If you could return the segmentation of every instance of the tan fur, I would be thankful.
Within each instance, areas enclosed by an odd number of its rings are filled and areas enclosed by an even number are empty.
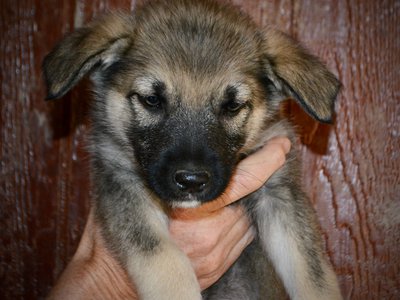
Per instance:
[[[160,209],[156,207],[156,202],[150,203],[150,207],[146,212],[146,218],[154,231],[161,237],[162,246],[158,251],[158,255],[144,255],[140,260],[134,259],[137,253],[133,252],[128,255],[126,267],[130,275],[131,274],[136,285],[140,286],[139,293],[140,299],[168,300],[176,298],[178,294],[180,299],[199,299],[200,288],[189,260],[175,244],[169,239],[168,225],[168,221],[164,214],[160,214]],[[158,278],[163,278],[157,282],[150,280],[156,273]]]
[[[319,60],[305,51],[302,46],[283,33],[270,27],[265,30],[265,42],[264,47],[267,58],[272,64],[271,68],[277,76],[285,80],[292,88],[306,103],[308,107],[307,111],[321,121],[331,121],[333,104],[340,86],[340,84],[334,76],[325,68],[323,68]],[[297,96],[291,91],[285,91],[291,96],[297,98]],[[325,101],[324,105],[320,104]],[[318,77],[318,81],[314,80]],[[286,89],[282,86],[282,90]]]
[[[132,34],[133,28],[133,20],[129,15],[116,13],[107,15],[93,22],[87,27],[81,29],[67,36],[63,44],[58,46],[54,56],[48,56],[44,63],[45,74],[57,74],[57,76],[52,78],[52,84],[48,86],[48,98],[61,97],[65,92],[65,88],[73,85],[93,67],[96,62],[103,60],[110,65],[120,51],[128,46],[128,37]],[[75,54],[66,62],[65,58],[70,56],[73,52]]]

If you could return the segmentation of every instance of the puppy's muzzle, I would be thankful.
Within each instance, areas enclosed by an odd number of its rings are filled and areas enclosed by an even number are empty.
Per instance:
[[[231,170],[230,165],[221,160],[221,155],[209,147],[191,147],[186,144],[181,143],[179,147],[172,147],[162,152],[148,169],[150,172],[148,176],[150,187],[162,200],[176,203],[180,202],[193,201],[205,202],[213,200],[223,192],[230,178]]]

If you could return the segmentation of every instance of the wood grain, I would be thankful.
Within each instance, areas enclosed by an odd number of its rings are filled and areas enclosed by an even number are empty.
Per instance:
[[[334,126],[321,125],[313,121],[292,102],[287,105],[301,135],[300,145],[304,163],[304,183],[318,213],[328,252],[338,274],[343,294],[346,299],[400,299],[400,178],[400,10],[400,2],[394,0],[374,1],[295,0],[254,1],[232,0],[252,15],[259,24],[272,24],[302,41],[315,53],[320,56],[341,79],[343,87],[336,109],[337,114]],[[89,207],[91,193],[85,139],[88,127],[86,117],[90,96],[88,82],[84,82],[62,99],[54,102],[44,102],[45,91],[40,68],[43,57],[62,36],[106,10],[118,8],[133,9],[136,4],[134,0],[58,1],[16,1],[6,0],[0,2],[0,91],[1,97],[0,234],[0,294],[2,299],[39,299],[45,296],[76,249]]]

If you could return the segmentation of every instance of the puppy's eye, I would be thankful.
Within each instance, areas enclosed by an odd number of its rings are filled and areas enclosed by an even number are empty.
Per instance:
[[[159,97],[154,95],[150,95],[152,96],[146,96],[142,97],[141,101],[146,105],[150,107],[157,107],[161,105],[161,101]]]
[[[246,106],[246,102],[240,102],[236,100],[230,100],[224,104],[222,108],[224,113],[232,115],[235,115],[240,112],[240,110]]]
[[[229,101],[229,102],[225,104],[225,109],[230,112],[237,112],[242,108],[244,107],[245,103],[241,103],[236,101]]]
[[[138,101],[144,106],[149,109],[157,109],[161,107],[162,105],[162,100],[159,96],[155,95],[144,96],[134,92],[127,96],[130,101]]]
[[[240,94],[238,89],[241,85],[230,85],[225,89],[224,101],[221,108],[221,112],[223,115],[230,116],[234,116],[238,114],[246,105],[247,107],[247,102],[237,96]]]

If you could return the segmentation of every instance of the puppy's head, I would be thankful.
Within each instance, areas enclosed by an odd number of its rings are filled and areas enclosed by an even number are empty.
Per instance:
[[[48,98],[57,98],[63,96],[86,74],[91,73],[97,98],[94,107],[94,134],[104,140],[111,140],[121,155],[132,158],[151,189],[163,200],[179,206],[193,206],[213,199],[222,193],[226,187],[242,153],[250,151],[255,146],[265,130],[279,119],[279,102],[289,97],[293,98],[309,113],[319,121],[330,122],[333,112],[333,104],[339,88],[339,82],[319,61],[286,35],[271,28],[259,29],[248,18],[229,6],[223,7],[210,1],[165,1],[147,5],[138,11],[133,17],[122,14],[111,14],[67,36],[45,59],[43,66],[48,89]]]

